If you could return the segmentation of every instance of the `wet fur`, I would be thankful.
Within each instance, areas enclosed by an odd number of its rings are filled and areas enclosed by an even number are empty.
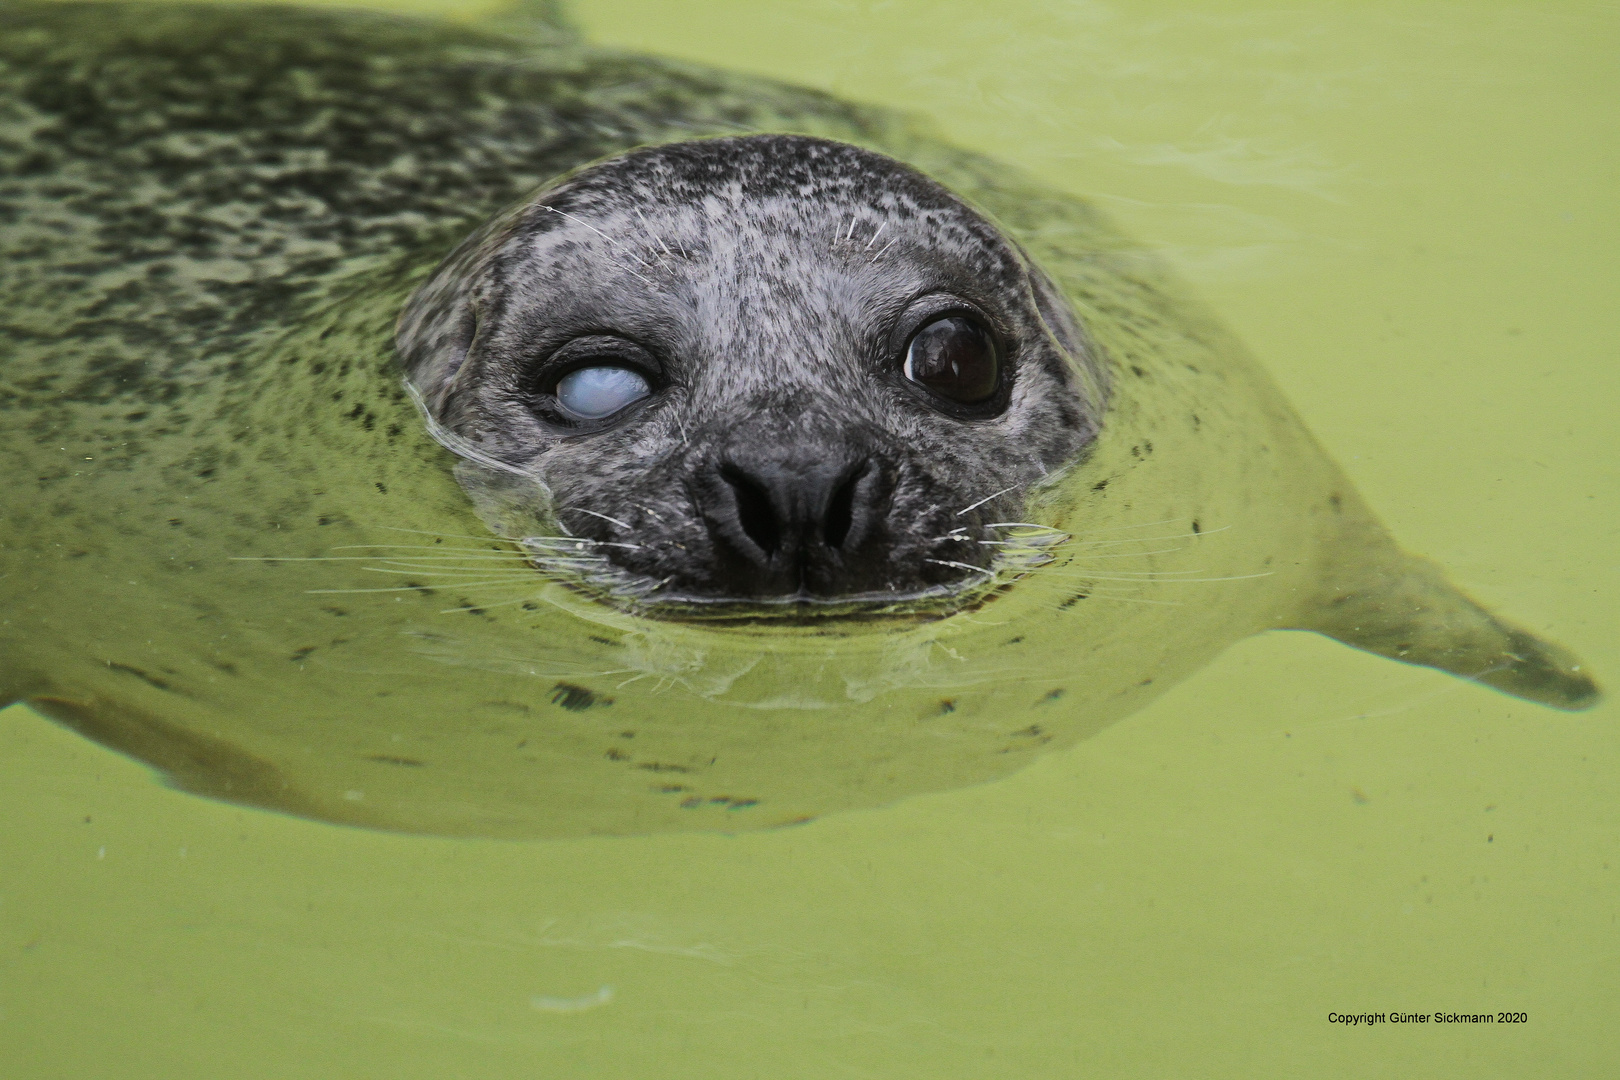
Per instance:
[[[1304,628],[1566,709],[1591,705],[1598,691],[1578,660],[1493,616],[1395,543],[1246,353],[1160,264],[1086,203],[923,135],[902,118],[774,83],[585,47],[554,26],[513,33],[366,14],[251,7],[11,3],[0,9],[0,468],[0,702],[21,699],[200,792],[334,821],[457,835],[544,836],[765,827],[1000,776],[1131,713],[1244,636],[1279,627]],[[624,448],[524,437],[490,382],[457,382],[455,304],[476,276],[448,275],[411,360],[437,416],[517,469],[471,500],[455,475],[466,462],[435,439],[405,387],[393,344],[400,310],[462,240],[516,207],[461,251],[476,261],[500,230],[523,229],[538,185],[639,147],[763,131],[819,136],[880,151],[948,187],[964,247],[997,289],[1023,289],[1074,364],[1076,421],[1028,420],[1006,466],[935,477],[951,511],[1023,483],[1021,517],[1073,537],[975,611],[949,617],[730,630],[636,618],[521,569],[528,552],[485,528],[521,537],[547,505],[522,493],[532,463],[571,460],[591,483],[570,490],[567,469],[542,468],[570,529],[596,530],[589,513],[649,512],[633,543],[683,521],[680,503],[652,490],[606,510],[590,505]],[[604,295],[618,302],[632,283],[673,300],[692,257],[677,198],[668,221],[623,214],[623,197],[584,181],[576,207],[606,215],[607,248],[552,224],[536,237],[570,238],[594,267],[621,273]],[[763,382],[734,371],[690,401],[671,397],[646,409],[648,449],[675,452],[761,397]],[[838,222],[844,198],[833,190],[783,251],[796,268],[817,249],[835,267],[901,256],[876,216]],[[849,346],[835,379],[854,378],[855,338],[837,310],[819,322],[779,312],[761,323],[774,350],[808,339]],[[925,414],[873,411],[862,420],[888,437],[937,441],[948,426]],[[805,413],[818,426],[865,408],[859,385],[839,381]],[[1078,441],[1087,451],[1048,481],[1028,479]],[[516,322],[513,350],[482,358],[496,376],[525,340]],[[765,411],[777,423],[805,388],[790,388]],[[984,238],[961,203],[1010,240]],[[748,353],[742,332],[708,345]]]

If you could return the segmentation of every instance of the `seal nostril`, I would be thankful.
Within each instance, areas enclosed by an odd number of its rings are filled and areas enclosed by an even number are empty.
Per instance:
[[[826,545],[833,549],[841,548],[849,533],[853,522],[853,508],[856,491],[859,483],[866,473],[866,466],[864,462],[859,468],[854,469],[834,493],[829,502],[823,521],[823,535]]]
[[[743,531],[768,557],[776,551],[780,543],[780,526],[768,495],[756,482],[735,466],[725,465],[720,468],[720,475],[733,490],[739,523]]]

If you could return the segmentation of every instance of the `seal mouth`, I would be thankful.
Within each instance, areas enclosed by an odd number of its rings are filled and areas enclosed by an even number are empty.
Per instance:
[[[935,621],[981,608],[1008,592],[1017,581],[1054,559],[1053,551],[1071,538],[1057,528],[1015,521],[992,526],[1000,531],[996,556],[986,568],[956,563],[966,571],[960,579],[907,592],[872,592],[827,596],[800,593],[758,597],[696,595],[668,588],[668,582],[643,577],[621,567],[604,553],[602,542],[575,536],[534,536],[518,540],[533,567],[550,580],[583,597],[626,614],[662,621],[733,625],[822,626],[835,623],[890,621],[920,622]]]

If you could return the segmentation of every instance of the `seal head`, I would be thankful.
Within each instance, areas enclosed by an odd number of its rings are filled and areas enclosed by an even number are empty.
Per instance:
[[[994,578],[1000,524],[1018,512],[1030,487],[1076,461],[1095,437],[1105,402],[1099,363],[1055,285],[996,226],[944,187],[896,159],[850,145],[802,136],[764,135],[692,141],[642,149],[587,167],[499,216],[450,255],[404,310],[397,339],[408,377],[437,426],[482,458],[532,477],[552,492],[556,521],[650,603],[819,604],[947,597]]]

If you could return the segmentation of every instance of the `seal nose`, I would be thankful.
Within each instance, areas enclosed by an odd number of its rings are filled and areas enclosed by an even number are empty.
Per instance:
[[[842,591],[838,583],[852,556],[870,531],[878,499],[877,470],[869,457],[836,462],[765,459],[741,460],[734,455],[718,463],[713,474],[721,483],[705,485],[710,494],[706,508],[712,534],[749,564],[748,580],[737,583],[747,592],[832,594]]]
[[[779,463],[750,469],[729,460],[719,466],[719,475],[730,489],[738,527],[767,560],[778,553],[786,540],[791,547],[841,549],[849,542],[858,490],[870,464],[864,459],[839,470],[813,464],[799,471]]]

